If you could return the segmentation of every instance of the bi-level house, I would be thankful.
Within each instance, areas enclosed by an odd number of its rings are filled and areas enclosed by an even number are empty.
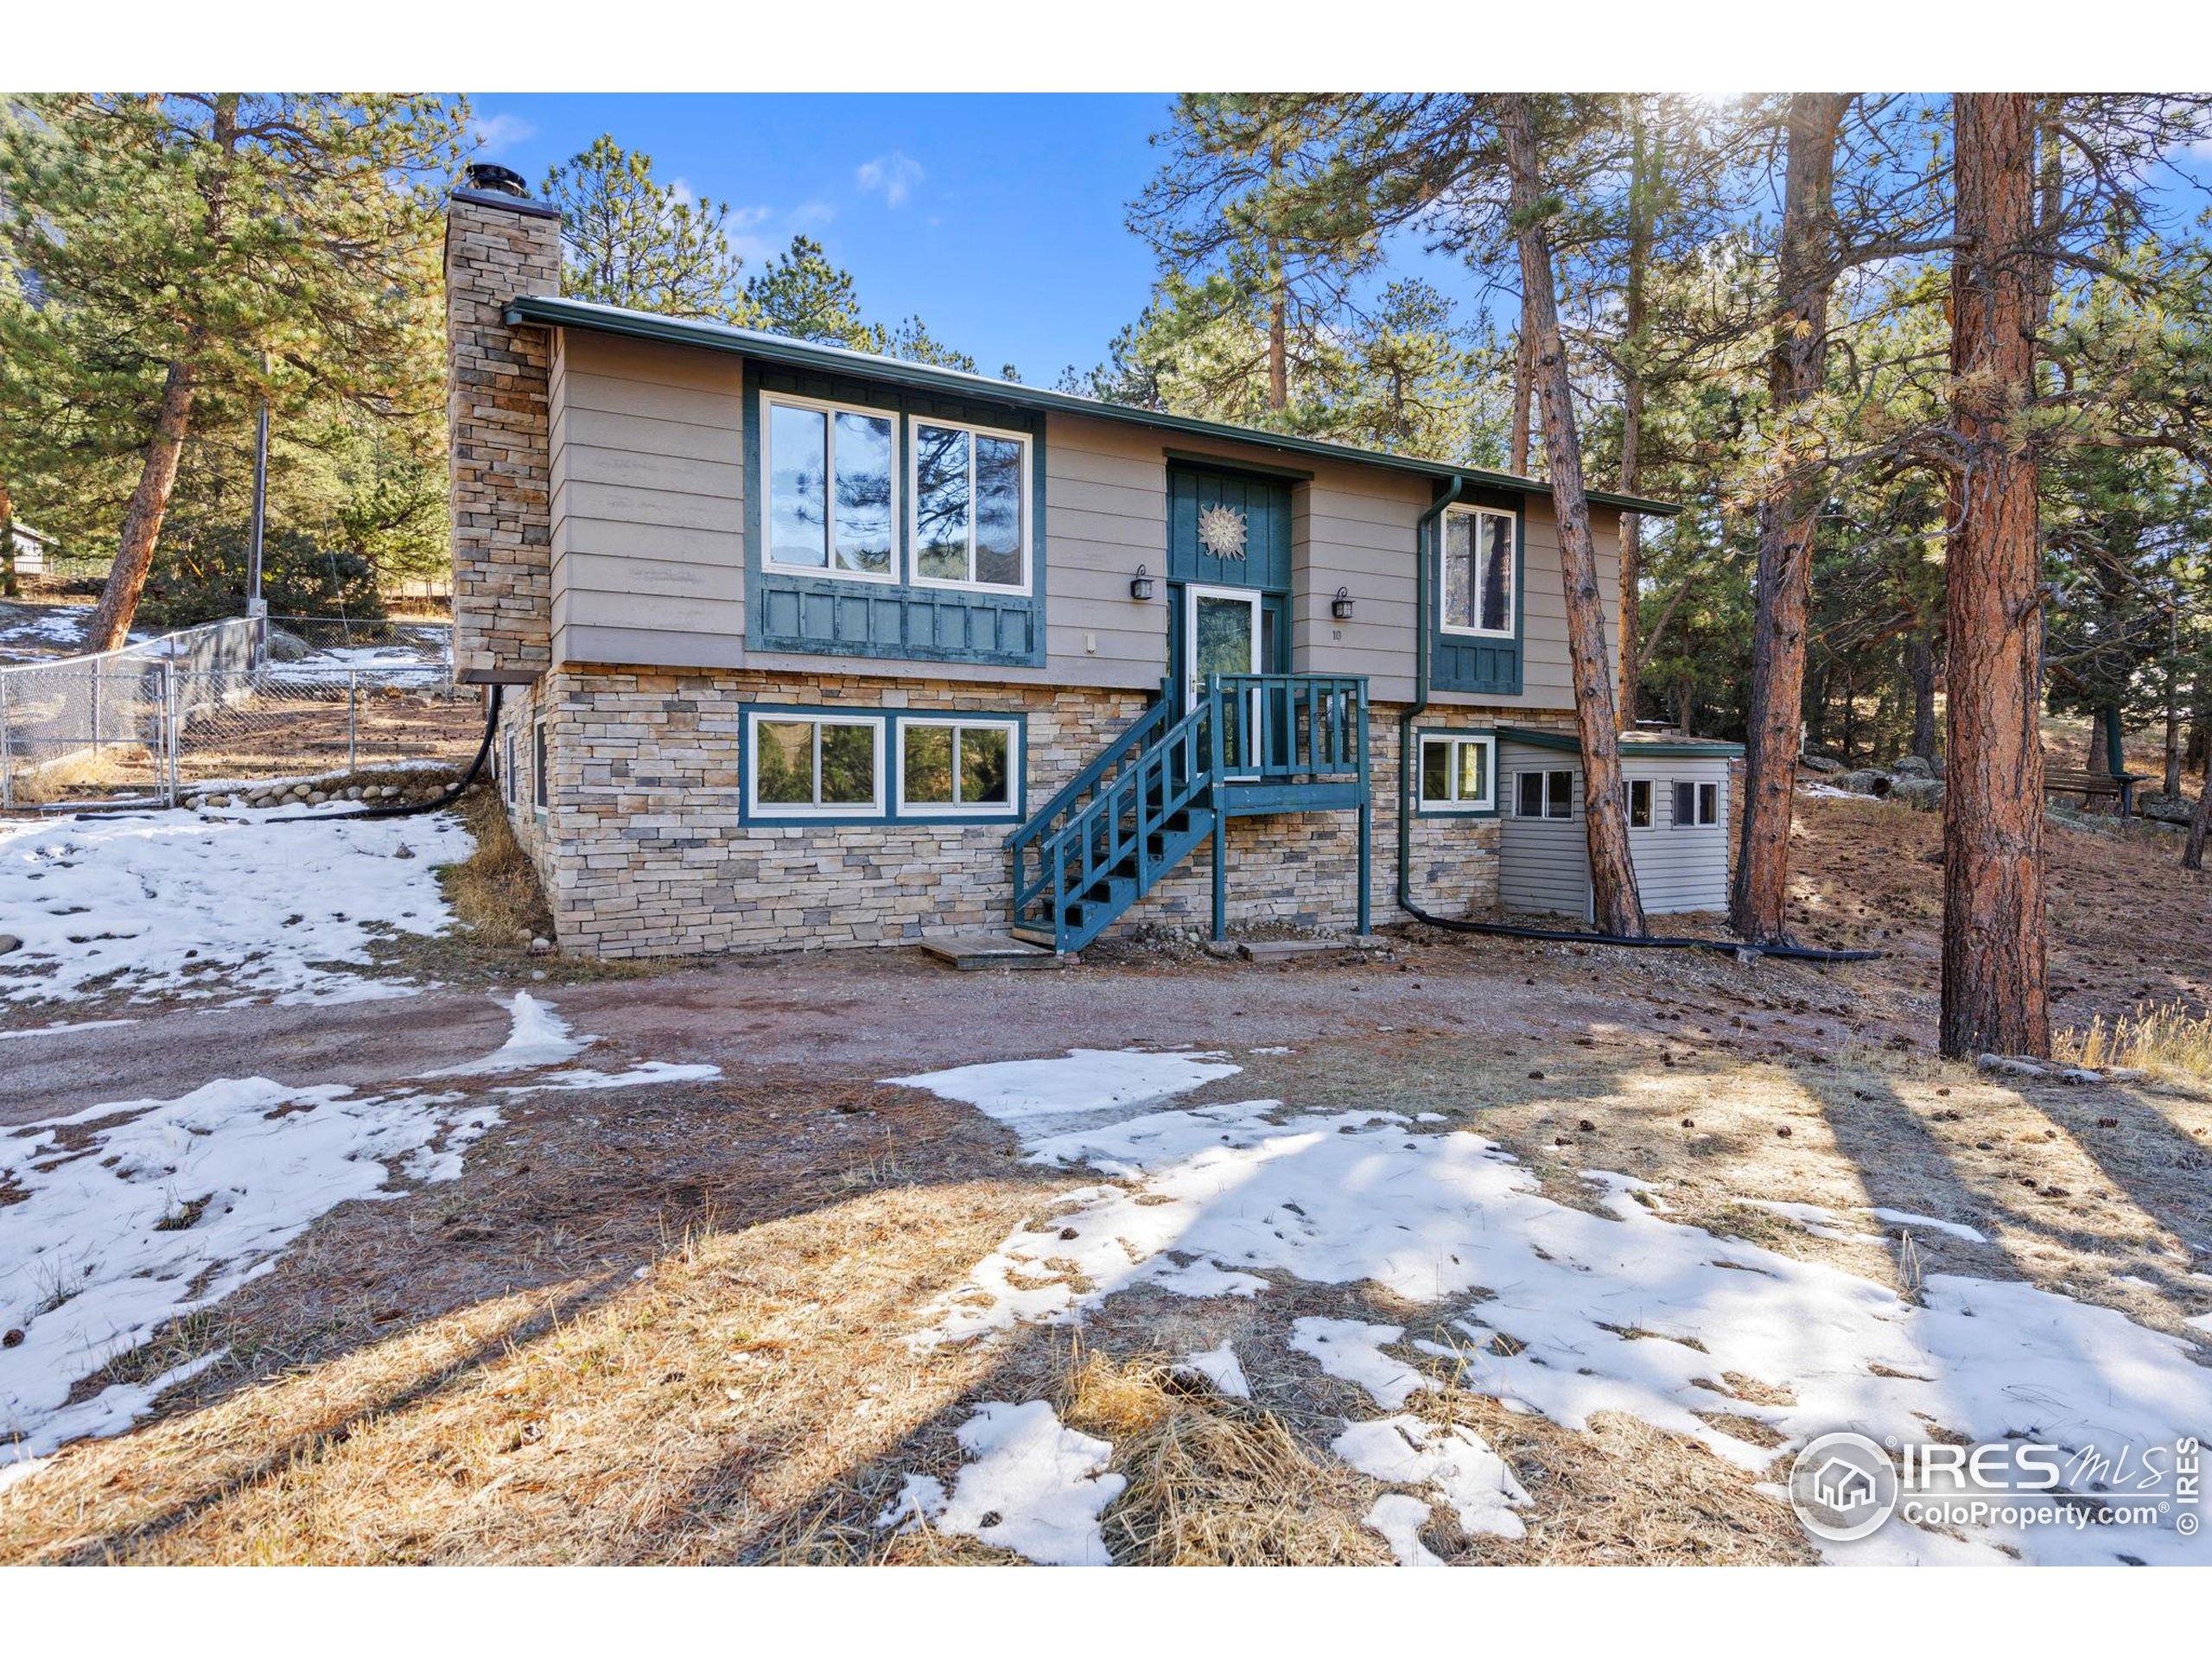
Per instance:
[[[1174,416],[766,334],[561,298],[557,216],[489,170],[451,198],[447,236],[456,671],[504,690],[495,753],[515,826],[541,874],[564,949],[611,957],[915,941],[941,930],[1005,929],[1064,950],[1147,919],[1221,929],[1271,923],[1362,931],[1407,903],[1452,916],[1512,904],[1574,912],[1582,804],[1558,552],[1548,492],[1525,479]],[[1631,753],[1634,823],[1653,909],[1717,903],[1726,816],[1726,747],[1648,743]],[[1672,512],[1664,502],[1593,497],[1605,592],[1615,593],[1619,514]]]

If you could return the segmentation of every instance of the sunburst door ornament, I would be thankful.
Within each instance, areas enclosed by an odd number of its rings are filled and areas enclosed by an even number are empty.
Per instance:
[[[1242,559],[1246,556],[1247,523],[1243,514],[1226,506],[1217,505],[1203,512],[1198,517],[1198,531],[1200,543],[1217,557],[1223,559]]]

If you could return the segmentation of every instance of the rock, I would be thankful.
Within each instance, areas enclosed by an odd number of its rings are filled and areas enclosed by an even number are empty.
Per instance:
[[[317,790],[309,792],[305,798],[309,804],[321,804],[331,798],[324,791]]]
[[[528,948],[528,954],[533,957],[546,957],[554,953],[554,947],[551,942],[542,936],[531,938]]]
[[[294,662],[312,654],[312,648],[300,637],[276,626],[265,626],[264,639],[264,654],[269,660],[282,663]]]
[[[1861,769],[1837,773],[1832,779],[1834,786],[1850,792],[1876,797],[1886,797],[1891,790],[1892,781],[1887,774],[1872,770]]]
[[[2185,825],[2192,820],[2195,803],[2183,794],[2169,794],[2162,791],[2146,790],[2135,795],[2135,804],[2141,816],[2153,821]]]
[[[532,944],[536,936],[528,929],[521,929],[516,934],[513,941],[517,945],[526,947]]]
[[[22,941],[19,937],[10,934],[0,934],[0,955],[10,954],[22,947]]]
[[[1900,778],[1911,777],[1926,779],[1934,777],[1934,769],[1930,762],[1916,755],[1907,754],[1898,757],[1891,763],[1889,772]]]
[[[345,798],[352,802],[362,799],[365,792],[362,785],[355,785],[348,787],[344,792]]]
[[[1932,811],[1940,810],[1946,794],[1946,785],[1942,781],[1927,776],[1908,775],[1896,779],[1889,798],[1902,802],[1917,810]]]
[[[1800,765],[1808,770],[1823,774],[1832,774],[1842,772],[1845,768],[1842,762],[1828,756],[1808,753],[1800,756]]]

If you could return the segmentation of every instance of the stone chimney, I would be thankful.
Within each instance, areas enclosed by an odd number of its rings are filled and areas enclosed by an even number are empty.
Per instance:
[[[454,657],[457,679],[472,683],[528,683],[550,667],[550,332],[541,327],[510,327],[503,310],[516,296],[558,295],[560,284],[560,223],[557,210],[527,198],[520,176],[504,168],[479,164],[449,199],[445,240],[450,493],[454,569]]]

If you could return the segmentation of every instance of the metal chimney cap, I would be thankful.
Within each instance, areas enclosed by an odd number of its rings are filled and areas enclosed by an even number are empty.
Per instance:
[[[523,175],[512,169],[495,163],[470,163],[467,169],[468,186],[474,189],[505,194],[519,198],[527,198],[528,190]]]

